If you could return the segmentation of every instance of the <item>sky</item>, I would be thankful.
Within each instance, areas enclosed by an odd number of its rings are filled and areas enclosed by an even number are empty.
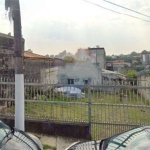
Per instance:
[[[78,48],[96,47],[98,45],[105,48],[106,55],[111,55],[128,54],[133,51],[137,52],[141,52],[143,50],[150,50],[150,40],[149,36],[150,32],[150,22],[146,22],[141,20],[118,14],[101,8],[86,2],[83,0],[20,0],[21,9],[22,29],[22,34],[26,41],[25,50],[30,49],[35,53],[45,55],[56,55],[64,50],[75,54]],[[107,0],[117,4],[137,11],[146,15],[150,15],[150,0]],[[14,32],[11,26],[7,16],[5,14],[4,0],[0,0],[0,32],[5,33]],[[117,11],[141,18],[142,19],[150,21],[150,17],[146,17],[135,13],[110,4],[102,0],[88,0],[101,6]]]

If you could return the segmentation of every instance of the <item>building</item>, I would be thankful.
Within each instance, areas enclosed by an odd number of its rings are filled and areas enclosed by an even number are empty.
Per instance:
[[[101,69],[105,69],[106,67],[106,56],[105,49],[103,48],[101,48],[97,46],[96,48],[80,49],[79,48],[76,54],[75,53],[75,58],[79,61],[86,61],[88,60],[96,66]]]
[[[150,65],[150,52],[146,50],[144,50],[141,52],[142,64],[144,66]]]
[[[40,70],[44,68],[46,69],[47,68],[58,66],[64,66],[66,62],[61,59],[56,58],[52,58],[34,53],[33,52],[31,49],[24,51],[24,45],[25,41],[26,40],[22,39],[23,50],[24,66],[24,75],[25,79],[30,79],[30,81],[36,80],[36,81],[40,82]],[[15,72],[15,67],[14,48],[14,40],[13,36],[0,33],[0,77],[3,77],[14,78]]]
[[[29,50],[24,52],[24,73],[25,79],[30,79],[31,81],[31,79],[39,81],[37,82],[41,82],[40,80],[41,78],[40,73],[42,69],[46,69],[58,66],[63,66],[65,65],[65,61],[61,59],[55,58],[50,58],[46,56],[41,55],[33,53],[31,50]]]
[[[6,34],[0,33],[0,75],[1,77],[5,76],[6,77],[13,76],[14,74],[15,61],[14,60],[14,37],[9,34],[8,35]],[[26,40],[22,39],[22,48],[24,51],[24,45],[25,41]]]
[[[64,84],[79,85],[86,85],[90,82],[87,81],[91,81],[91,84],[94,85],[109,85],[107,84],[114,85],[119,84],[120,81],[126,80],[126,79],[125,75],[121,74],[120,73],[107,70],[106,69],[98,70],[96,66],[89,61],[84,61],[82,62],[66,63],[65,66],[61,66],[53,67],[46,69],[42,69],[41,72],[41,82],[45,84],[45,83],[47,84],[51,83],[52,84],[61,84],[66,85]]]
[[[107,61],[106,64],[106,70],[114,71],[113,62],[111,61]]]
[[[115,71],[116,71],[120,72],[122,68],[124,68],[126,66],[130,67],[131,65],[131,63],[127,62],[126,62],[123,60],[116,60],[112,61],[112,62],[114,70]]]
[[[89,83],[89,79],[93,84],[101,84],[101,72],[89,61],[85,61],[87,62],[82,62],[66,63],[66,65],[64,66],[55,67],[47,69],[43,69],[41,72],[41,79],[42,83],[46,83],[61,84],[81,85],[87,85]]]
[[[101,69],[105,69],[106,67],[106,56],[105,49],[104,48],[100,48],[98,45],[96,48],[88,48],[89,52],[90,50],[90,55],[92,56],[96,56],[93,58],[95,58],[92,63],[101,68]]]

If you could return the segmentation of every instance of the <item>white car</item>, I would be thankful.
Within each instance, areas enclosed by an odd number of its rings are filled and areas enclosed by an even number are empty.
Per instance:
[[[149,150],[150,148],[150,126],[145,126],[143,127],[138,127],[122,133],[120,134],[118,134],[109,138],[98,141],[93,141],[81,142],[77,142],[69,146],[66,150]]]
[[[85,93],[82,92],[79,88],[66,86],[65,87],[55,88],[54,91],[55,93],[60,92],[64,94],[65,96],[70,97],[81,98],[85,97]]]
[[[41,143],[39,139],[33,135],[17,129],[13,128],[11,128],[4,123],[0,120],[0,150],[43,150],[42,144]]]

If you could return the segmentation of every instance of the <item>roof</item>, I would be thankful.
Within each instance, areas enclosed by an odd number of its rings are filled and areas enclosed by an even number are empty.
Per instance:
[[[24,51],[24,57],[27,58],[40,58],[44,59],[42,58],[47,59],[48,57],[42,55],[36,54],[32,52],[26,51]],[[50,59],[50,58],[49,57],[49,59]]]
[[[92,50],[106,50],[104,49],[106,48],[102,47],[90,48],[90,47],[87,49]]]
[[[113,75],[114,75],[115,78],[125,79],[124,80],[126,79],[125,75],[118,72],[116,72],[108,70],[102,69],[102,76]]]
[[[24,58],[27,59],[35,59],[40,60],[38,59],[46,60],[50,60],[54,61],[55,60],[59,60],[64,61],[62,59],[56,58],[52,58],[45,56],[41,55],[28,51],[24,51]]]

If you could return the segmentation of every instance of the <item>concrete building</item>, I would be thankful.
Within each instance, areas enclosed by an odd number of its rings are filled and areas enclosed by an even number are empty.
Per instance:
[[[52,58],[34,53],[33,52],[30,48],[29,50],[25,51],[23,51],[24,63],[24,75],[25,79],[36,80],[38,80],[40,83],[40,70],[44,68],[48,68],[56,66],[64,66],[66,62],[61,59],[56,58]],[[0,33],[0,77],[4,77],[13,78],[15,74],[15,67],[14,50],[14,37],[9,34],[10,35]],[[22,40],[23,50],[25,41],[23,38]]]
[[[105,49],[103,48],[101,48],[97,46],[96,48],[88,48],[88,49],[90,52],[91,56],[94,56],[94,59],[92,63],[95,64],[95,65],[100,67],[100,69],[105,69],[106,67],[106,56]]]
[[[105,49],[103,48],[101,48],[97,46],[96,48],[80,49],[79,48],[76,54],[75,53],[75,58],[79,61],[86,61],[88,60],[96,66],[101,69],[105,69],[106,67],[106,56]]]
[[[123,60],[115,60],[110,62],[114,65],[113,66],[114,71],[121,72],[122,68],[124,68],[126,66],[130,67],[131,65],[131,63],[127,62],[126,62]]]
[[[150,51],[144,50],[141,52],[141,56],[140,54],[142,61],[142,65],[145,66],[150,65]]]
[[[89,61],[85,61],[87,62],[83,62],[65,63],[67,64],[63,67],[61,66],[59,67],[55,67],[47,69],[43,69],[41,72],[41,79],[42,83],[46,83],[61,84],[81,85],[85,85],[88,84],[89,79],[93,84],[101,84],[101,72]]]

